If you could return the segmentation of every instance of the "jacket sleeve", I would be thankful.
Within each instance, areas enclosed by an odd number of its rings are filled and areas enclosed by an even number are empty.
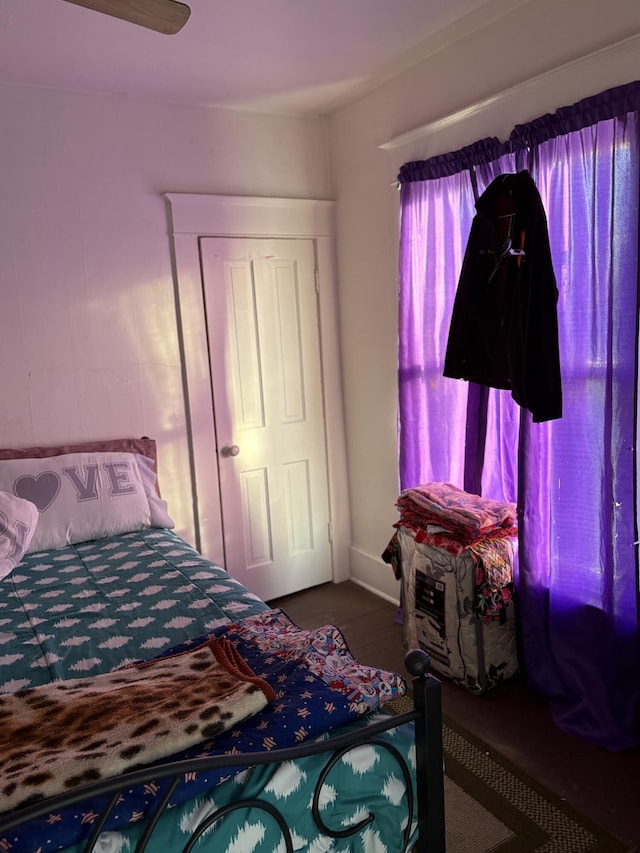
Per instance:
[[[562,397],[557,316],[558,290],[552,262],[546,216],[542,203],[538,200],[536,214],[531,220],[530,233],[525,235],[525,255],[517,286],[511,331],[519,336],[519,340],[511,342],[508,348],[511,353],[517,353],[519,364],[513,366],[513,395],[515,400],[530,411],[534,422],[542,422],[562,417]]]

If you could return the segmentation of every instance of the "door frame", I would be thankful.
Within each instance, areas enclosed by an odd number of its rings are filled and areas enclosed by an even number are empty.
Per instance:
[[[349,552],[351,531],[338,318],[338,300],[335,255],[334,201],[173,193],[166,193],[172,239],[179,340],[183,362],[183,374],[193,498],[193,518],[197,549],[206,557],[224,565],[224,545],[217,455],[211,451],[216,444],[200,251],[201,237],[302,238],[313,240],[316,260],[324,412],[327,449],[327,465],[333,582],[341,582],[349,578]]]

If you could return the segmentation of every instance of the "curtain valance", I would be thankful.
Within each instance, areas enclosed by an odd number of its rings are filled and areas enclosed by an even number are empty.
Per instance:
[[[398,178],[399,183],[407,183],[447,177],[480,164],[486,164],[499,158],[504,152],[509,150],[508,144],[502,143],[495,137],[490,137],[478,141],[459,150],[430,158],[426,160],[409,162],[402,166]]]
[[[447,177],[462,171],[494,161],[505,154],[540,144],[548,140],[630,112],[640,110],[640,80],[612,88],[537,118],[529,122],[515,126],[506,142],[501,142],[495,137],[489,137],[473,143],[458,150],[423,160],[404,163],[398,175],[398,180],[401,184]]]

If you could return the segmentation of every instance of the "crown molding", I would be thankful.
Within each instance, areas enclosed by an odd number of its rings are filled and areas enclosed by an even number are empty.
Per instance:
[[[636,34],[620,41],[548,70],[527,80],[505,89],[460,109],[394,137],[378,146],[382,150],[391,151],[402,147],[454,125],[458,124],[495,105],[516,98],[526,97],[527,92],[543,84],[548,83],[561,74],[575,72],[588,65],[592,68],[594,64],[607,64],[630,53],[637,52],[640,48],[640,34]]]

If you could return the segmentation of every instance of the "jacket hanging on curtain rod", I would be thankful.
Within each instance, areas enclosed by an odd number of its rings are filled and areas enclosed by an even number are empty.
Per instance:
[[[498,176],[478,199],[460,276],[452,314],[444,367],[444,376],[472,381],[478,384],[500,389],[508,389],[516,403],[531,412],[534,423],[562,417],[562,398],[558,336],[557,305],[558,293],[549,244],[546,215],[537,187],[527,170]]]

